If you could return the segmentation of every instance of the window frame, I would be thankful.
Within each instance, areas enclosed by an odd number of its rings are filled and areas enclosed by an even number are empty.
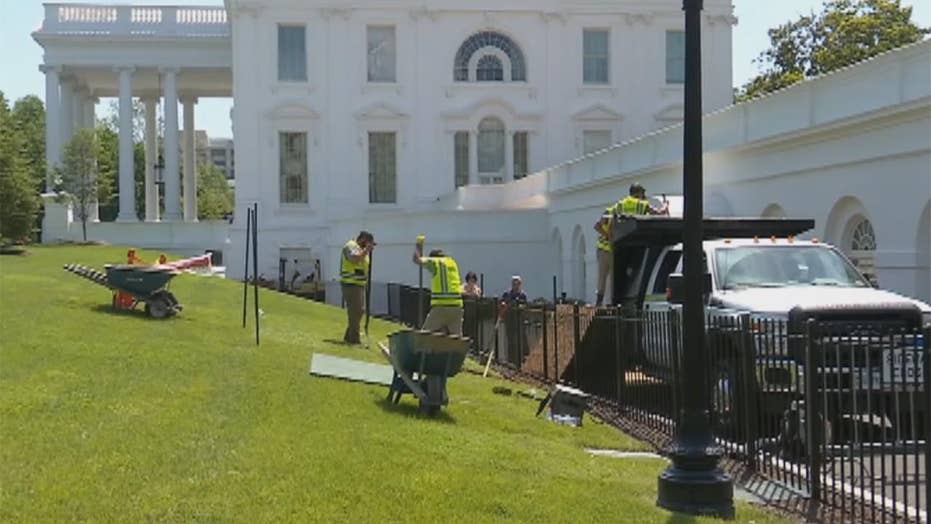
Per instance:
[[[680,87],[684,85],[685,77],[685,30],[674,28],[664,30],[664,42],[663,46],[664,52],[664,84],[667,86]],[[671,78],[670,73],[670,44],[669,40],[671,34],[680,34],[682,39],[681,53],[681,57],[674,57],[672,58],[681,60],[682,65],[681,70],[681,79]]]
[[[582,33],[582,48],[581,52],[582,68],[582,85],[588,87],[610,86],[613,84],[612,79],[611,54],[611,29],[607,27],[584,27]],[[605,34],[605,53],[604,57],[605,63],[605,79],[602,81],[590,81],[586,79],[586,68],[588,55],[586,53],[586,35],[590,33],[601,33]]]
[[[306,129],[284,128],[279,128],[276,133],[277,139],[277,169],[278,173],[277,180],[279,198],[278,203],[279,207],[310,207],[310,182],[311,174],[310,163],[311,165],[310,152],[311,141],[310,132]],[[284,201],[284,197],[286,189],[283,185],[284,176],[283,153],[283,148],[285,143],[283,139],[285,134],[292,134],[303,135],[304,139],[304,163],[303,161],[304,173],[303,177],[304,201]]]
[[[398,29],[397,25],[392,23],[372,23],[365,26],[365,48],[366,52],[365,69],[365,75],[366,83],[370,85],[386,85],[390,86],[398,84],[399,70],[399,58]],[[370,75],[370,67],[369,60],[371,59],[370,48],[370,31],[373,29],[391,29],[394,40],[394,61],[392,71],[393,80],[373,80]]]
[[[516,130],[511,134],[513,156],[512,161],[512,171],[511,175],[513,180],[519,180],[527,177],[530,173],[530,132],[523,130]],[[522,137],[523,143],[523,155],[518,154],[518,136]],[[522,162],[524,169],[522,173],[517,169]]]
[[[275,60],[276,70],[275,81],[280,84],[293,85],[306,84],[310,82],[310,51],[308,26],[305,24],[286,22],[277,22],[275,25]],[[303,51],[303,79],[286,79],[282,78],[281,30],[284,28],[293,29],[302,29],[304,42]]]
[[[399,199],[399,173],[400,161],[399,154],[400,134],[397,130],[385,129],[369,129],[365,132],[366,139],[365,143],[366,147],[365,155],[365,159],[368,193],[368,204],[375,206],[397,206]],[[389,201],[373,201],[373,177],[378,175],[372,170],[378,167],[372,165],[373,145],[373,135],[385,135],[392,136],[394,148],[393,155],[394,170],[393,177],[393,200]]]
[[[586,156],[610,147],[614,144],[614,133],[612,129],[598,128],[583,128],[581,136],[581,150],[582,156]],[[586,145],[586,135],[595,133],[602,134],[607,134],[608,140],[608,144],[603,148],[587,151]]]
[[[454,189],[470,185],[471,181],[471,131],[460,130],[453,133]],[[460,158],[459,141],[464,136],[465,154],[464,159]],[[461,167],[464,167],[464,172],[465,176],[464,183],[460,183],[461,179]],[[464,166],[459,164],[464,160]]]

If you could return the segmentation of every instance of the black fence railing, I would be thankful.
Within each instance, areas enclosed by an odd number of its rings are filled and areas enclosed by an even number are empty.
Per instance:
[[[708,315],[706,326],[707,366],[702,370],[682,370],[681,355],[689,346],[682,339],[679,309],[651,309],[637,314],[617,309],[564,304],[515,304],[500,313],[496,299],[465,298],[463,334],[471,339],[475,356],[491,357],[498,366],[549,384],[564,383],[584,390],[626,422],[657,436],[656,443],[667,442],[675,433],[683,373],[702,373],[716,441],[732,460],[802,496],[836,508],[862,522],[928,522],[931,454],[931,328],[879,321],[838,323],[810,321],[800,325],[781,320],[759,320],[747,314]],[[388,317],[417,327],[417,298],[422,297],[424,315],[429,309],[429,294],[404,285],[388,284]]]

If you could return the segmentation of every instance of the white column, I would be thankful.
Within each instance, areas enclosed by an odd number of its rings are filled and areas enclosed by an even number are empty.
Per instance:
[[[83,111],[83,126],[90,129],[95,129],[96,125],[95,109],[96,107],[97,100],[94,96],[89,96],[85,100]]]
[[[183,182],[184,216],[184,222],[197,222],[197,177],[194,108],[196,97],[185,97],[182,99],[184,124],[183,141]]]
[[[513,180],[514,178],[513,166],[514,162],[514,132],[508,129],[505,133],[505,162],[503,178],[505,183]]]
[[[47,173],[46,178],[46,191],[50,191],[53,187],[53,172],[55,167],[59,165],[61,156],[60,111],[59,80],[60,68],[43,65],[39,69],[45,74],[46,86],[45,100],[46,110],[46,124],[45,128]]]
[[[150,97],[144,100],[145,110],[145,189],[145,221],[150,222],[158,221],[159,215],[155,168],[158,158],[157,135],[157,126],[156,99]]]
[[[475,185],[479,184],[478,169],[478,162],[477,132],[473,131],[469,131],[468,135],[469,137],[469,176],[471,185]]]
[[[164,75],[164,114],[165,136],[164,147],[165,165],[163,174],[164,178],[165,221],[178,221],[182,218],[180,196],[179,161],[178,112],[177,69],[166,69],[162,71]]]
[[[119,74],[119,210],[117,222],[134,222],[138,220],[135,208],[134,151],[133,143],[132,76],[134,71],[134,67],[121,67],[116,69]]]
[[[70,79],[64,78],[60,78],[60,90],[59,125],[60,141],[62,149],[66,147],[72,136],[73,126],[73,112],[74,100],[73,83]]]
[[[84,128],[84,107],[89,94],[88,90],[75,83],[74,96],[72,107],[72,135],[79,130]]]

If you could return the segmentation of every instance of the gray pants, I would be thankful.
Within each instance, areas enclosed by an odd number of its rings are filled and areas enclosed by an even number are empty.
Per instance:
[[[462,335],[463,309],[461,306],[432,306],[424,322],[422,330],[436,332],[447,334],[458,335]]]
[[[344,342],[352,344],[356,344],[360,343],[360,330],[361,320],[365,312],[365,287],[363,286],[342,284],[342,292],[347,311],[348,325],[343,338]]]

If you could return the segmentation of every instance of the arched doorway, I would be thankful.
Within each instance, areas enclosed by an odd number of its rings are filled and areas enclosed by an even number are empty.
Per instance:
[[[856,215],[849,220],[847,227],[847,232],[844,236],[843,249],[864,275],[873,283],[877,283],[877,278],[875,265],[876,237],[872,222],[863,215]]]
[[[776,203],[771,203],[765,208],[761,214],[761,217],[766,218],[784,218],[787,216],[785,211],[783,207]]]

